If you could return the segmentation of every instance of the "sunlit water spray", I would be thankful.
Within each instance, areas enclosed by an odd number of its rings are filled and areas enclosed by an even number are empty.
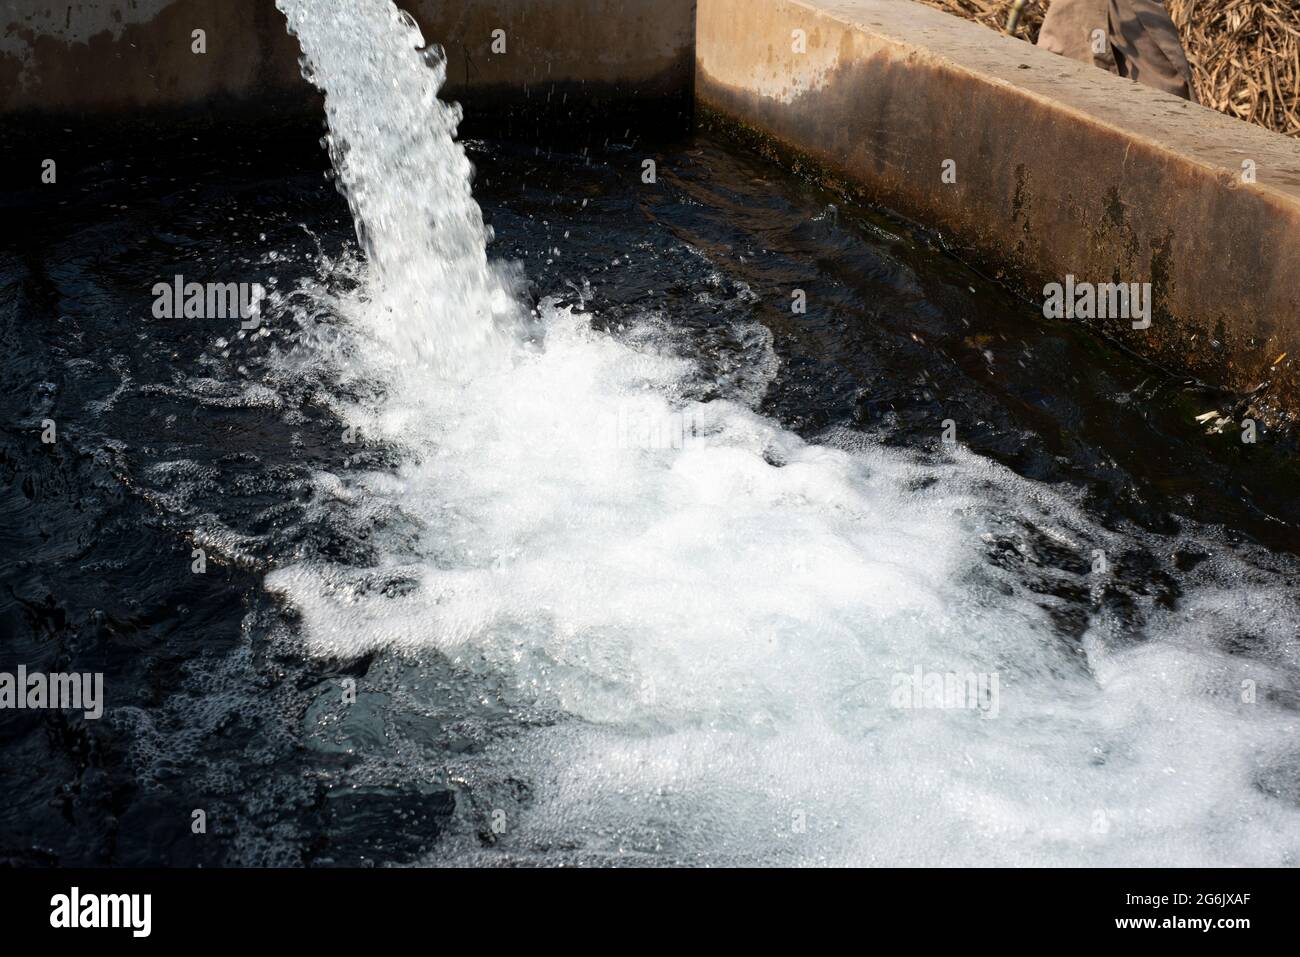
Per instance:
[[[356,291],[309,290],[301,321],[322,305],[342,322],[284,359],[284,372],[326,366],[343,384],[334,404],[349,426],[399,457],[396,467],[317,476],[317,501],[374,527],[383,557],[375,567],[346,566],[310,554],[271,573],[267,582],[299,611],[312,653],[348,657],[378,650],[442,653],[466,673],[502,675],[519,713],[561,715],[554,723],[521,722],[516,735],[451,767],[462,781],[526,781],[530,797],[502,809],[498,846],[486,851],[471,826],[442,840],[436,859],[929,864],[1280,864],[1300,861],[1300,817],[1293,802],[1260,785],[1296,775],[1296,713],[1267,700],[1296,665],[1294,603],[1287,587],[1226,556],[1200,565],[1174,609],[1152,602],[1123,623],[1095,607],[1082,645],[1063,639],[1051,616],[1069,603],[990,556],[989,542],[1012,542],[1029,555],[1033,535],[1079,557],[1079,570],[1039,569],[1086,595],[1094,556],[1125,545],[1063,496],[962,451],[908,455],[846,432],[809,444],[755,411],[777,364],[767,331],[753,324],[735,329],[741,361],[718,397],[702,400],[701,371],[666,321],[652,314],[621,337],[593,330],[584,312],[542,300],[524,348],[509,277],[491,264],[466,156],[453,139],[458,114],[435,97],[444,70],[411,23],[384,0],[279,0],[327,99],[331,151],[367,256]],[[1268,665],[1210,651],[1207,635],[1247,615],[1270,651]]]
[[[454,137],[460,110],[436,96],[445,76],[445,62],[437,48],[427,48],[415,22],[388,3],[341,0],[281,0],[279,5],[304,52],[304,75],[326,92],[327,143],[341,192],[347,197],[369,268],[367,331],[407,363],[412,359],[445,375],[464,374],[479,359],[499,350],[517,311],[505,275],[487,259],[488,230],[471,192],[471,164]]]

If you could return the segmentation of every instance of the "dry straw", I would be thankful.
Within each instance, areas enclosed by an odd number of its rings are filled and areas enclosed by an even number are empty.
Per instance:
[[[1192,68],[1195,92],[1202,103],[1224,113],[1292,137],[1300,137],[1300,3],[1295,0],[1166,0],[1166,5],[1180,33]],[[1004,31],[1015,0],[920,0],[926,4]],[[1026,0],[1016,34],[1035,42],[1049,0]]]

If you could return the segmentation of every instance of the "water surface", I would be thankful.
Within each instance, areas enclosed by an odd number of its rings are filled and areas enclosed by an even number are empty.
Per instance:
[[[463,231],[420,233],[439,205],[415,209],[400,235],[358,236],[311,137],[279,135],[97,143],[82,168],[64,169],[59,197],[11,193],[0,271],[3,341],[3,667],[106,671],[107,717],[19,712],[0,714],[0,856],[12,862],[228,864],[488,863],[1295,864],[1300,848],[1296,479],[1285,450],[1205,435],[1191,418],[1208,399],[1067,323],[1048,322],[893,219],[855,208],[717,140],[619,136],[567,148],[472,139],[473,199],[455,179],[426,188],[454,200]],[[179,272],[197,280],[258,281],[274,291],[263,330],[250,338],[229,321],[153,319],[149,288]],[[997,709],[899,709],[890,692],[914,671],[998,676]],[[369,215],[405,216],[398,196],[378,196]],[[475,200],[496,241],[475,251]],[[190,833],[192,809],[206,809],[209,834]],[[55,446],[39,442],[44,418],[60,425]],[[194,547],[208,554],[207,574],[190,572]],[[657,160],[658,182],[642,183],[643,159]]]

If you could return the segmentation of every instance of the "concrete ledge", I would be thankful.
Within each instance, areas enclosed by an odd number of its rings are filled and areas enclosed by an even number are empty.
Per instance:
[[[721,119],[810,160],[816,170],[942,233],[969,259],[1004,278],[1039,303],[1046,283],[1072,276],[1089,282],[1151,282],[1155,305],[1151,328],[1136,332],[1126,320],[1102,323],[1107,331],[1143,355],[1229,390],[1248,393],[1267,383],[1256,402],[1266,415],[1295,423],[1300,403],[1300,144],[906,0],[698,0],[695,95],[705,121]],[[944,161],[955,161],[956,183],[943,183]],[[1253,162],[1258,182],[1243,182],[1243,161]],[[806,35],[806,52],[796,52],[797,29]]]
[[[44,0],[7,0],[0,8],[0,114],[110,113],[286,99],[309,103],[314,95],[298,71],[299,50],[273,0],[80,0],[60,5]],[[615,100],[660,106],[665,98],[676,98],[687,113],[693,75],[694,0],[476,0],[468,4],[436,0],[399,0],[398,4],[414,16],[428,40],[442,44],[448,53],[448,97],[465,99],[474,109],[524,105],[536,111],[566,103],[596,110]],[[205,30],[206,53],[193,53],[191,35],[196,28]],[[493,30],[505,30],[505,53],[492,52]]]

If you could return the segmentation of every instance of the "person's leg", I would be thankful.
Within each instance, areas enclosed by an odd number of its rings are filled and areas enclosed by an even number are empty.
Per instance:
[[[1038,45],[1066,57],[1095,65],[1108,71],[1193,100],[1190,72],[1176,28],[1159,0],[1052,0],[1039,35]]]
[[[1111,48],[1109,17],[1110,0],[1052,0],[1039,34],[1038,45],[1050,51],[1081,62],[1090,63],[1114,73],[1119,72]]]
[[[1177,30],[1160,0],[1110,0],[1110,12],[1112,41],[1121,53],[1125,64],[1122,74],[1138,82],[1193,100],[1191,74]]]

